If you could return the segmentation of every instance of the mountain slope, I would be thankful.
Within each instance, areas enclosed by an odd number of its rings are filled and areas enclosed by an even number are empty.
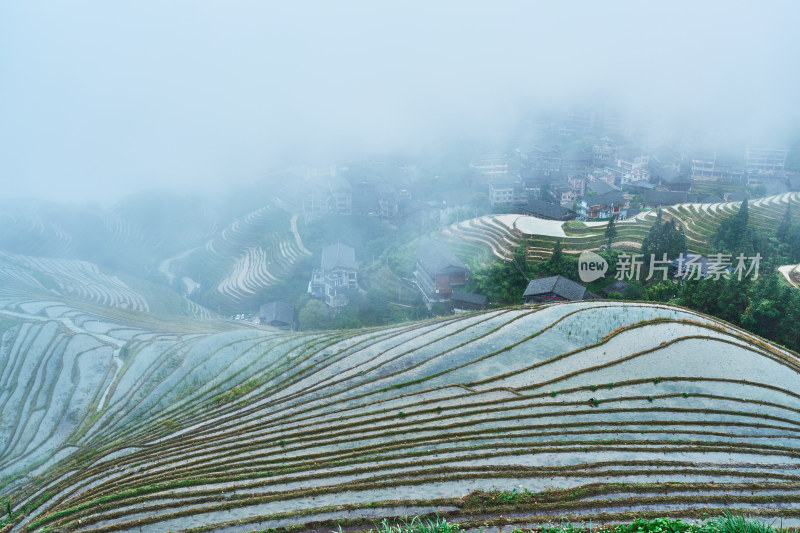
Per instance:
[[[307,528],[311,522],[370,524],[376,517],[441,512],[465,525],[542,522],[555,513],[595,519],[623,513],[670,510],[671,515],[696,516],[698,508],[729,506],[768,516],[798,516],[800,397],[794,390],[800,370],[796,356],[715,320],[670,306],[597,302],[508,309],[376,330],[299,334],[252,328],[231,330],[228,324],[156,321],[127,311],[111,316],[29,296],[5,296],[2,301],[2,470],[15,513],[7,529],[78,531],[212,529],[235,531],[274,527]],[[36,429],[58,427],[54,437]]]

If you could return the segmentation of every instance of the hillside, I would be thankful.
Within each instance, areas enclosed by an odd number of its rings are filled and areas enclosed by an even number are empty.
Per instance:
[[[378,517],[440,513],[466,527],[540,523],[556,515],[595,520],[664,514],[689,517],[729,507],[768,517],[800,518],[799,395],[795,392],[800,366],[797,356],[714,319],[665,305],[595,302],[500,310],[380,329],[300,334],[91,306],[26,292],[6,290],[0,295],[0,466],[3,498],[10,498],[12,514],[2,531],[237,530],[288,528],[332,530],[338,524],[369,527]]]
[[[518,215],[489,215],[455,224],[441,231],[436,238],[448,243],[454,252],[465,258],[488,253],[500,259],[510,259],[516,246],[525,244],[528,259],[539,260],[548,258],[556,241],[561,240],[566,253],[579,253],[584,250],[596,250],[605,244],[605,222],[559,222]],[[715,204],[686,203],[662,208],[665,218],[673,218],[680,222],[686,235],[689,251],[694,253],[709,254],[712,235],[723,219],[737,212],[741,202],[727,202]],[[775,231],[785,214],[787,205],[791,204],[795,219],[800,220],[800,193],[794,192],[762,198],[749,203],[750,223],[755,228]],[[638,250],[656,218],[657,210],[643,212],[633,218],[618,222],[615,247]]]
[[[209,309],[224,315],[256,307],[262,302],[264,289],[284,282],[293,275],[298,264],[311,256],[297,232],[296,218],[282,208],[279,198],[263,199],[267,192],[236,189],[240,193],[213,199],[163,193],[144,193],[129,197],[109,208],[28,201],[0,204],[0,249],[4,263],[15,262],[15,271],[29,269],[49,272],[51,284],[69,286],[67,292],[101,292],[82,298],[100,303],[145,311],[150,308],[201,316],[209,316]],[[106,296],[109,280],[98,278],[100,289],[91,287],[86,269],[113,273],[116,278],[127,277],[127,284],[147,285],[151,303],[142,295],[134,295],[135,289],[116,287],[112,291],[128,291],[127,295]]]
[[[264,206],[234,221],[202,245],[162,261],[159,269],[173,284],[179,278],[184,285],[177,288],[192,298],[229,314],[240,308],[247,302],[260,304],[259,296],[264,289],[284,280],[292,274],[297,263],[311,256],[311,252],[306,249],[297,231],[295,217],[276,207]]]

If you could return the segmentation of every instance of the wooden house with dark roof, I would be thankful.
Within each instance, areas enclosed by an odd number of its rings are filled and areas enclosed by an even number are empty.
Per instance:
[[[572,220],[577,217],[577,213],[570,209],[562,206],[538,200],[531,199],[522,209],[523,214],[540,218],[551,220],[558,220],[563,221]]]
[[[536,279],[530,281],[523,295],[525,304],[565,301],[576,301],[594,299],[600,298],[598,296],[590,292],[587,288],[580,284],[562,276],[558,275],[549,277]]]
[[[461,311],[480,310],[485,309],[488,303],[488,297],[484,295],[458,290],[453,290],[450,299],[452,306],[455,311]]]
[[[295,325],[294,316],[294,308],[288,303],[280,301],[274,301],[261,306],[259,313],[259,323],[280,329],[287,330],[293,330]]]
[[[449,300],[454,289],[460,289],[465,286],[469,278],[469,268],[453,254],[445,244],[424,237],[420,243],[417,253],[416,265],[414,274],[417,284],[427,302],[437,302]]]

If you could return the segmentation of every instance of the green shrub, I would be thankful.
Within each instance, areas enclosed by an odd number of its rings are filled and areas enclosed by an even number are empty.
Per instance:
[[[455,533],[461,530],[457,524],[448,523],[445,518],[437,516],[432,519],[423,519],[418,516],[409,521],[402,521],[393,525],[386,519],[382,520],[377,531],[379,533]],[[330,533],[339,533],[333,531]]]
[[[770,524],[763,523],[757,520],[738,515],[734,515],[727,511],[725,511],[723,516],[710,520],[708,524],[715,528],[720,533],[781,533],[788,530],[781,528],[776,529],[772,527],[774,522]]]

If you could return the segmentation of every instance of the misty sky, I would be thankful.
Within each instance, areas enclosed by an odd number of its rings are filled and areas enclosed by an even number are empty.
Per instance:
[[[55,199],[110,201],[135,190],[163,186],[198,188],[257,178],[284,161],[321,161],[374,151],[416,150],[465,133],[497,138],[514,126],[523,111],[563,106],[586,99],[610,101],[635,111],[688,121],[724,135],[745,131],[752,135],[788,128],[799,116],[798,83],[800,3],[794,2],[527,2],[385,2],[149,1],[2,1],[0,11],[0,197],[33,196]]]

